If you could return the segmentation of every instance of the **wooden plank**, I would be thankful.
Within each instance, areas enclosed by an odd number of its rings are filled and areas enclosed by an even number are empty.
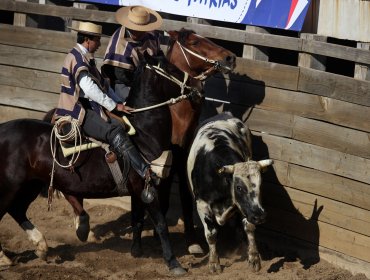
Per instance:
[[[299,91],[307,92],[329,97],[335,99],[366,106],[370,106],[370,81],[357,80],[352,78],[325,72],[315,70],[307,68],[301,68],[300,71],[298,86]]]
[[[370,134],[365,132],[355,130],[315,120],[295,116],[292,131],[293,133],[292,138],[304,142],[327,148],[349,154],[369,159],[370,157]]]
[[[263,193],[268,193],[268,195],[263,196],[263,204],[267,206],[282,209],[294,213],[303,215],[306,219],[311,217],[314,212],[319,208],[322,207],[321,213],[314,219],[329,224],[370,237],[370,211],[340,202],[298,190],[280,185],[265,183],[263,186]]]
[[[0,84],[5,85],[18,87],[36,90],[42,91],[60,93],[60,74],[55,73],[36,70],[33,70],[16,67],[8,66],[4,65],[0,65]]]
[[[335,44],[317,41],[311,40],[306,40],[302,39],[302,47],[301,51],[309,53],[314,54],[336,58],[366,64],[370,64],[370,52],[365,50],[357,49],[353,47],[344,46]]]
[[[59,17],[68,17],[81,20],[88,21],[97,22],[116,23],[114,15],[116,14],[112,12],[96,11],[97,10],[92,11],[75,8],[69,7],[50,5],[40,5],[37,3],[20,3],[10,0],[2,0],[0,3],[0,9],[5,10],[19,12],[23,12],[29,14],[43,15]]]
[[[42,112],[32,111],[14,107],[4,106],[0,105],[0,123],[1,123],[15,119],[24,118],[42,119],[46,113]]]
[[[277,112],[254,108],[251,112],[246,122],[251,130],[280,136],[292,138],[292,132],[294,120],[294,116],[290,114],[280,113],[282,112]]]
[[[368,107],[313,94],[269,87],[262,84],[249,83],[247,79],[246,81],[236,80],[228,80],[229,77],[226,78],[217,76],[207,79],[204,86],[206,97],[217,99],[233,105],[237,105],[249,107],[253,107],[296,115],[309,118],[321,120],[335,124],[360,130],[370,132],[370,111]]]
[[[263,176],[264,182],[268,182],[289,187],[344,203],[370,211],[370,188],[369,184],[364,183],[321,171],[285,162],[278,160],[274,160],[274,164],[267,171]]]
[[[370,184],[370,160],[356,156],[355,156],[310,144],[304,143],[296,140],[288,139],[276,136],[252,132],[256,137],[254,143],[254,151],[259,151],[261,156],[267,157],[323,171],[329,173],[334,174],[369,184]]]
[[[64,53],[55,52],[43,50],[33,49],[13,46],[5,45],[0,44],[0,64],[4,64],[21,67],[52,72],[60,73],[66,54]]]
[[[35,110],[43,112],[46,112],[53,108],[55,108],[58,102],[59,94],[22,88],[10,86],[0,85],[0,104],[4,105],[17,107],[26,109],[31,110]]]
[[[261,82],[267,86],[287,89],[292,90],[297,90],[298,85],[299,67],[285,65],[260,61],[248,60],[250,59],[237,58],[236,67],[233,73],[229,75],[231,80],[234,80],[248,82],[254,82],[261,84]]]
[[[281,233],[331,249],[370,263],[370,237],[332,225],[323,222],[311,220],[301,215],[293,214],[287,211],[272,207],[267,209],[268,213],[267,222],[259,227],[261,227],[277,231]]]
[[[76,35],[68,32],[64,32],[40,29],[36,28],[26,27],[16,27],[9,25],[4,24],[0,24],[0,43],[5,45],[25,47],[42,50],[58,52],[67,53],[75,46],[76,42]],[[95,54],[95,57],[100,58],[104,57],[105,50],[109,40],[110,39],[106,37],[101,37],[101,46]]]
[[[247,121],[247,123],[252,130],[264,133],[291,138],[297,140],[349,154],[370,159],[370,134],[365,132],[355,130],[315,120],[300,117],[289,114],[254,108],[251,112]]]

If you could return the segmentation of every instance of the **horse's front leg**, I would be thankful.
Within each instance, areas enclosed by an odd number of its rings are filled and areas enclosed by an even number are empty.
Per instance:
[[[252,269],[256,272],[260,270],[261,268],[261,261],[259,253],[256,245],[255,236],[254,231],[255,233],[255,225],[248,222],[246,218],[244,218],[242,222],[243,222],[244,229],[247,235],[248,241],[248,262]]]
[[[170,243],[168,227],[164,216],[161,211],[158,199],[156,199],[148,205],[147,209],[150,217],[153,223],[154,223],[155,229],[160,239],[162,246],[163,256],[169,268],[171,273],[175,276],[179,276],[185,274],[186,272],[177,260],[173,252],[172,247]]]
[[[139,257],[143,255],[143,251],[141,243],[141,240],[143,228],[144,223],[145,207],[141,199],[134,195],[132,195],[131,198],[131,223],[133,235],[132,245],[131,248],[131,255],[134,257]]]
[[[89,216],[87,212],[84,210],[83,205],[83,198],[67,194],[63,194],[66,200],[69,202],[73,209],[75,216],[74,221],[76,232],[76,234],[79,240],[83,242],[88,241],[92,242],[97,240],[96,239],[94,234],[90,229]]]

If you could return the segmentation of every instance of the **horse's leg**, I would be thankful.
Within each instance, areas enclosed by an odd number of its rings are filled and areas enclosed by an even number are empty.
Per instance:
[[[141,243],[141,237],[143,229],[144,221],[145,210],[144,209],[145,207],[141,199],[134,195],[132,195],[131,198],[131,223],[133,235],[133,242],[131,248],[131,255],[134,257],[138,257],[142,256],[143,252],[142,246]]]
[[[3,251],[1,244],[0,242],[0,269],[3,268],[5,268],[9,266],[13,265],[13,262],[7,257]],[[0,215],[0,221],[4,215],[6,213],[5,209],[6,205],[6,201],[0,200],[1,204]]]
[[[74,221],[76,230],[76,234],[79,240],[83,242],[88,241],[92,242],[96,241],[95,235],[94,234],[90,229],[89,217],[88,213],[84,210],[83,205],[83,198],[67,194],[64,194],[65,199],[69,202],[73,209],[75,216],[75,217]]]
[[[246,218],[244,218],[242,222],[243,222],[244,229],[247,235],[248,241],[248,263],[251,268],[256,272],[260,270],[261,268],[261,260],[257,247],[254,234],[255,230],[255,225],[248,222]]]
[[[170,244],[168,227],[165,218],[160,209],[159,200],[155,200],[147,206],[147,210],[154,225],[161,242],[163,254],[163,256],[169,268],[171,273],[176,276],[182,275],[186,273],[186,272],[177,260],[173,253],[171,244]]]
[[[200,245],[198,244],[195,230],[194,226],[193,213],[193,198],[187,183],[186,164],[186,154],[184,149],[178,147],[175,152],[176,156],[176,169],[178,174],[179,182],[179,191],[181,203],[184,222],[184,226],[185,238],[187,243],[188,249],[189,254],[203,254],[204,252]]]
[[[41,189],[38,185],[29,184],[27,186],[27,190],[23,189],[13,201],[8,210],[8,212],[13,218],[27,234],[30,241],[32,241],[36,248],[35,254],[41,259],[46,260],[47,256],[48,246],[45,238],[41,232],[30,222],[26,215],[27,210],[32,201],[34,201],[38,195]]]

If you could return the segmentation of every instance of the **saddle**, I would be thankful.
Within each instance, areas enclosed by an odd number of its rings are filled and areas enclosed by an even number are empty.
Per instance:
[[[129,159],[126,157],[117,161],[117,157],[108,144],[104,143],[92,138],[83,137],[83,143],[77,146],[73,143],[62,141],[60,142],[63,155],[66,158],[76,153],[89,150],[100,147],[105,150],[105,160],[109,167],[116,184],[117,191],[120,196],[128,195],[128,190],[126,186],[127,182],[130,165]],[[172,162],[172,151],[166,150],[156,159],[151,162],[150,163],[152,171],[160,178],[167,178],[169,175]],[[130,122],[127,117],[124,116],[121,118],[113,114],[109,117],[119,118],[119,121],[123,123],[126,131],[129,135],[133,135],[137,132]]]

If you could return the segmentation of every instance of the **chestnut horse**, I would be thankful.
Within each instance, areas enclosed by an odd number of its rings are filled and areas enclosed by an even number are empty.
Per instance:
[[[104,159],[105,151],[101,148],[82,152],[73,167],[73,171],[56,165],[53,169],[54,162],[50,146],[50,142],[53,125],[44,121],[29,119],[19,119],[0,124],[0,153],[2,159],[0,165],[0,219],[8,212],[26,233],[36,246],[36,254],[42,258],[46,259],[48,247],[46,241],[42,234],[30,221],[27,217],[26,212],[29,206],[43,189],[51,183],[50,172],[53,170],[53,187],[66,195],[81,199],[86,198],[102,198],[115,197],[120,195],[110,169]],[[149,56],[151,62],[145,61],[137,70],[131,94],[127,101],[128,105],[135,108],[140,108],[162,103],[179,96],[179,86],[168,79],[158,74],[153,65],[160,63],[163,70],[178,80],[183,77],[183,73],[163,58],[159,60]],[[152,110],[130,115],[129,119],[138,132],[133,138],[134,142],[149,161],[158,157],[162,151],[169,149],[172,126],[171,114],[168,106],[162,106]],[[170,244],[167,224],[159,206],[159,202],[156,195],[151,203],[145,204],[141,201],[141,195],[145,184],[142,178],[130,168],[128,175],[127,187],[128,191],[125,195],[131,195],[137,208],[146,209],[154,225],[161,242],[164,259],[173,275],[180,275],[186,272],[181,266],[174,255]],[[4,254],[0,245],[0,266],[12,264],[10,260]],[[83,223],[82,219],[88,219],[88,215],[81,212],[77,219],[77,224]],[[59,148],[56,157],[63,164],[67,163]],[[186,88],[183,93],[191,95],[192,91]]]

